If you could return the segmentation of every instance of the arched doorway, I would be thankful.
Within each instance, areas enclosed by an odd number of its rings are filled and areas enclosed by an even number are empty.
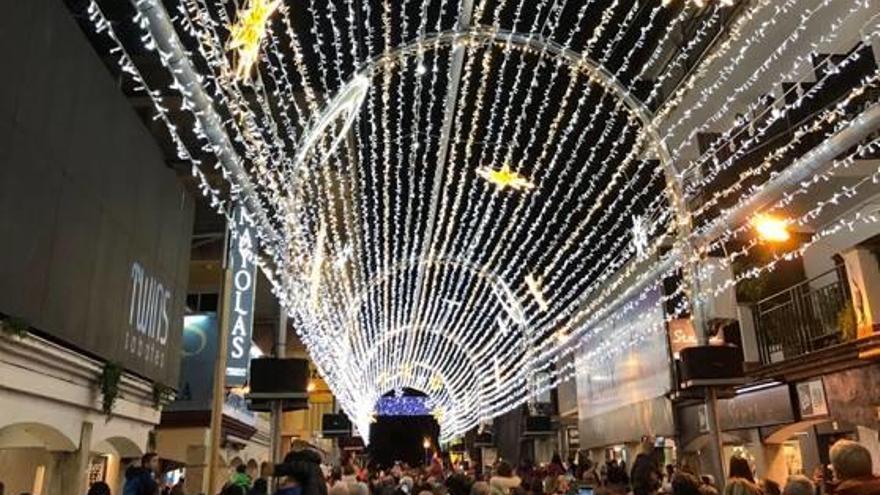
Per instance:
[[[110,486],[113,493],[121,493],[124,482],[124,473],[129,466],[139,461],[144,452],[136,442],[128,438],[118,436],[114,436],[99,441],[93,446],[89,463],[88,485],[98,481],[104,481]]]
[[[49,493],[48,481],[53,478],[53,470],[57,469],[59,453],[76,451],[76,441],[54,427],[40,423],[17,423],[0,428],[0,478],[5,484],[5,488],[8,493],[31,493],[35,495]]]

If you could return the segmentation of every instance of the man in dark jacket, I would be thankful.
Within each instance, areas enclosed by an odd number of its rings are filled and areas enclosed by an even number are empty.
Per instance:
[[[833,445],[830,452],[831,462],[835,477],[839,482],[834,490],[835,495],[871,495],[880,494],[880,477],[874,475],[872,459],[869,451],[859,443],[847,440],[840,440]]]
[[[123,495],[156,495],[158,490],[158,484],[154,477],[159,470],[159,461],[158,456],[154,453],[148,453],[141,457],[141,462],[139,466],[130,466],[125,473],[125,483],[123,489]]]

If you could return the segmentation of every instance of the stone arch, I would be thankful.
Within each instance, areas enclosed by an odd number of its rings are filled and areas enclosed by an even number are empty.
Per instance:
[[[144,455],[144,450],[132,439],[120,436],[115,436],[103,439],[94,443],[92,450],[94,452],[107,454],[114,453],[121,458],[136,458]]]
[[[0,428],[0,449],[19,448],[43,448],[50,451],[75,451],[78,447],[78,441],[68,436],[52,426],[41,423],[23,423],[10,424]]]

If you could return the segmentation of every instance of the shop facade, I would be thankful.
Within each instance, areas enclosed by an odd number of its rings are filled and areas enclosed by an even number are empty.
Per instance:
[[[725,460],[735,455],[748,459],[755,468],[757,477],[784,483],[789,476],[797,474],[812,476],[815,470],[830,464],[829,449],[839,438],[859,441],[870,450],[875,461],[875,470],[880,468],[880,443],[877,408],[880,403],[880,364],[874,363],[785,383],[766,382],[741,388],[734,396],[719,400],[718,406]],[[699,470],[699,460],[704,449],[708,448],[708,426],[704,404],[682,404],[677,409],[680,432],[682,458],[691,460]]]
[[[643,435],[652,436],[665,447],[667,460],[671,461],[675,455],[675,426],[672,401],[667,397],[673,388],[671,369],[671,355],[659,290],[653,290],[645,297],[639,300],[627,317],[596,325],[607,327],[602,333],[589,334],[582,340],[576,359],[578,441],[580,449],[587,451],[592,461],[602,463],[614,460],[630,466],[638,453]]]
[[[164,161],[162,153],[61,1],[17,2],[0,23],[5,39],[21,40],[15,55],[7,60],[8,76],[0,84],[0,272],[0,458],[0,478],[9,493],[82,495],[90,481],[104,480],[119,493],[124,467],[150,448],[152,429],[159,421],[158,393],[177,383],[178,361],[194,209],[193,201]]]

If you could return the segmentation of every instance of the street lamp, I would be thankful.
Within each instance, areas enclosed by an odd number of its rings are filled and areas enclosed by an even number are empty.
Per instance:
[[[790,235],[787,224],[785,220],[766,213],[761,213],[754,217],[752,223],[759,238],[767,242],[784,242],[790,239]]]

